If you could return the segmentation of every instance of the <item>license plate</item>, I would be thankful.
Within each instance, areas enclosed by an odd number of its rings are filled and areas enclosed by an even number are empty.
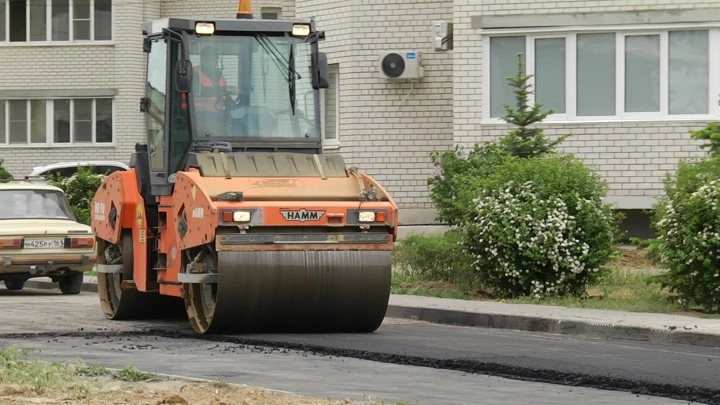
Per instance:
[[[64,239],[35,239],[29,240],[25,239],[23,248],[45,248],[49,249],[56,248],[64,248],[65,244]]]

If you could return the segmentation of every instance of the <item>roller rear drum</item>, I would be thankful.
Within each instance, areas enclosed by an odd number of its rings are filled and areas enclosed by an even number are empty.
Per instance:
[[[288,332],[373,332],[380,326],[384,318],[389,300],[391,277],[391,253],[387,251],[354,251],[344,250],[296,251],[292,250],[278,251],[214,252],[208,249],[204,264],[212,271],[218,271],[217,284],[184,284],[184,298],[188,316],[194,330],[199,333]]]
[[[180,319],[185,316],[180,298],[160,295],[155,292],[148,293],[138,291],[132,287],[121,288],[123,280],[133,280],[133,246],[132,235],[130,231],[124,231],[119,244],[115,245],[98,238],[98,246],[100,254],[98,256],[98,264],[122,264],[124,270],[120,273],[97,273],[98,293],[102,310],[106,318],[114,320],[159,319]]]

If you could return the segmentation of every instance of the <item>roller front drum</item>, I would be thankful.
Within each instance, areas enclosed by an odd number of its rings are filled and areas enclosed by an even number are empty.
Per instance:
[[[391,278],[391,251],[343,250],[331,250],[311,251],[287,250],[279,251],[220,252],[215,256],[209,256],[206,265],[217,269],[219,281],[215,284],[186,284],[185,302],[189,318],[194,330],[199,333],[288,332],[330,332],[367,333],[375,331],[383,321],[389,301]]]

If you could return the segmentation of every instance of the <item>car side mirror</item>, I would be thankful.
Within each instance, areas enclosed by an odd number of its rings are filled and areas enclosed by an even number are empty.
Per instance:
[[[313,60],[313,77],[312,84],[314,89],[327,89],[329,85],[328,62],[326,53],[318,52]]]
[[[178,62],[175,67],[175,85],[178,92],[185,93],[190,92],[192,88],[192,61],[185,59]]]

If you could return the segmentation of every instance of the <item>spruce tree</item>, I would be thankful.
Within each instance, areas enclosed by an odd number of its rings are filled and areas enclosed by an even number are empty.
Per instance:
[[[707,149],[710,156],[714,158],[720,157],[720,122],[708,122],[706,127],[698,130],[690,130],[692,139],[706,141],[706,143],[700,145],[700,149]]]
[[[13,177],[3,166],[3,159],[0,159],[0,179],[13,179]]]
[[[542,105],[537,103],[529,107],[529,96],[533,94],[532,87],[528,82],[533,75],[526,75],[522,52],[518,54],[518,68],[516,76],[507,78],[508,84],[513,87],[516,100],[515,108],[506,103],[503,104],[507,114],[502,117],[504,121],[517,127],[499,140],[498,144],[506,152],[514,156],[531,157],[553,152],[556,146],[570,135],[562,135],[556,140],[552,141],[545,136],[541,128],[530,128],[531,125],[541,122],[549,115],[553,113],[552,109],[541,111]]]

